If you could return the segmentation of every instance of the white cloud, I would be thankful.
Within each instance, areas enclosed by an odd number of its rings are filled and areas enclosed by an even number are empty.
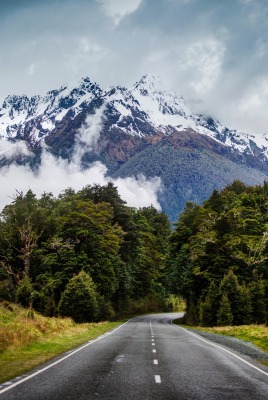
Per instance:
[[[213,38],[202,41],[196,42],[189,46],[185,53],[185,57],[181,63],[181,68],[190,72],[190,86],[194,89],[197,94],[203,94],[211,90],[215,85],[220,74],[225,51],[225,47],[223,43]]]
[[[259,133],[263,133],[263,124],[266,123],[266,133],[268,130],[268,117],[267,113],[268,91],[268,79],[265,78],[260,80],[252,82],[247,89],[242,97],[232,104],[232,108],[233,118],[238,118],[241,122],[241,127],[249,132],[252,131],[259,131]]]
[[[119,178],[114,181],[115,184],[118,188],[119,192],[128,205],[134,207],[144,207],[149,206],[152,204],[156,209],[161,210],[161,207],[158,201],[157,194],[161,189],[161,179],[158,177],[152,178],[148,180],[143,175],[139,175],[137,178],[131,177],[124,178]]]
[[[94,115],[87,116],[86,122],[81,128],[76,139],[75,150],[73,158],[70,162],[61,158],[57,158],[43,149],[40,167],[35,173],[27,166],[19,166],[15,164],[4,167],[0,170],[0,185],[1,189],[0,208],[1,209],[12,200],[12,196],[17,191],[25,193],[30,189],[38,196],[45,192],[51,192],[56,196],[63,190],[69,187],[78,190],[89,184],[97,184],[104,185],[111,181],[117,186],[122,199],[126,201],[129,206],[138,208],[152,205],[160,210],[161,208],[157,198],[157,194],[161,189],[161,178],[155,178],[147,179],[142,175],[135,177],[119,178],[113,179],[107,175],[107,169],[105,165],[100,162],[95,162],[85,169],[81,169],[81,160],[86,151],[90,151],[97,143],[104,119],[104,112],[106,105],[105,102]],[[28,155],[30,154],[24,141],[11,144],[6,140],[0,140],[0,157],[2,153],[7,158],[18,153]]]
[[[9,159],[13,157],[14,156],[22,155],[23,156],[30,156],[31,154],[25,141],[10,142],[5,138],[1,138],[0,143],[0,159],[3,158]]]
[[[105,13],[110,17],[112,17],[116,25],[127,15],[128,15],[136,11],[142,2],[144,0],[97,0],[101,5]]]
[[[160,178],[145,179],[144,176],[113,179],[108,176],[106,166],[99,162],[95,162],[88,168],[83,170],[77,165],[73,163],[68,164],[67,160],[58,159],[44,151],[39,171],[35,173],[28,167],[24,166],[13,165],[1,169],[0,178],[1,193],[0,204],[0,209],[12,201],[12,197],[17,191],[25,193],[30,189],[38,196],[45,192],[51,192],[56,196],[63,190],[69,187],[78,190],[89,184],[97,184],[104,185],[111,181],[117,186],[122,199],[126,201],[127,205],[138,208],[152,205],[158,209],[162,209],[161,208],[157,199],[157,194],[161,188],[161,182]]]
[[[74,164],[80,164],[82,158],[85,153],[92,150],[96,147],[100,134],[101,129],[105,118],[104,112],[107,105],[108,104],[104,103],[93,115],[89,114],[86,119],[84,124],[80,128],[76,137],[73,160]]]

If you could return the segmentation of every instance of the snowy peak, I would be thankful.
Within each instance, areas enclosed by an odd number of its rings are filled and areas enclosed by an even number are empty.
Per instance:
[[[73,125],[73,121],[80,115],[92,114],[105,102],[105,115],[106,119],[105,128],[112,136],[121,132],[129,135],[142,137],[148,135],[153,135],[161,133],[165,135],[191,130],[208,137],[230,148],[234,152],[249,154],[263,161],[268,160],[268,135],[258,136],[243,133],[228,129],[212,117],[194,113],[183,97],[171,91],[167,90],[161,77],[151,74],[146,74],[130,89],[120,86],[111,87],[108,91],[104,92],[98,84],[85,77],[71,84],[62,85],[59,89],[49,91],[45,96],[35,96],[31,97],[12,95],[6,98],[0,111],[0,137],[15,140],[24,140],[34,146],[47,137],[56,130],[60,132],[62,126],[67,127]],[[77,119],[82,123],[84,117]]]
[[[136,82],[133,89],[135,90],[139,90],[144,96],[147,96],[154,93],[160,92],[165,90],[164,87],[163,81],[161,77],[156,75],[147,73],[142,77],[140,81]]]
[[[15,111],[19,112],[27,110],[28,107],[30,103],[30,99],[25,95],[17,96],[19,95],[9,95],[5,100],[3,104],[3,108],[11,110],[12,109]]]
[[[177,126],[182,126],[182,119],[193,119],[191,111],[182,96],[178,96],[175,92],[168,92],[161,78],[152,74],[148,74],[143,76],[139,82],[135,84],[132,93],[137,99],[142,108],[146,111],[148,115],[156,126],[166,125]],[[183,122],[187,125],[186,121]]]
[[[13,95],[6,98],[0,111],[0,137],[16,138],[29,140],[32,145],[38,142],[51,132],[66,115],[70,112],[70,118],[74,118],[82,109],[82,103],[89,103],[95,98],[102,95],[102,91],[96,83],[91,82],[89,78],[86,77],[71,85],[65,85],[56,90],[51,90],[44,96],[34,96],[30,98],[24,95],[20,96]]]
[[[99,86],[95,83],[91,82],[89,78],[86,77],[71,85],[67,85],[62,86],[59,90],[55,90],[49,91],[43,99],[43,103],[53,103],[54,108],[56,104],[61,110],[65,109],[68,110],[75,105],[79,105],[86,100],[91,101],[94,97],[98,97],[103,93]]]

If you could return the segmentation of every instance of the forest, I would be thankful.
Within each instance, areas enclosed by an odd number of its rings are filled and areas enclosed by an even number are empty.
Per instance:
[[[263,186],[246,187],[241,181],[235,181],[220,192],[215,189],[209,199],[201,206],[191,203],[187,203],[184,211],[180,216],[175,229],[170,238],[169,258],[167,261],[170,290],[184,297],[187,303],[187,311],[186,320],[188,324],[205,326],[240,325],[255,323],[260,324],[267,323],[268,297],[268,269],[267,265],[268,255],[268,183],[264,182]]]
[[[6,206],[2,212],[0,224],[0,299],[18,303],[49,316],[70,316],[77,322],[86,322],[114,318],[119,316],[163,309],[167,309],[164,271],[170,233],[170,224],[166,215],[151,207],[137,210],[126,206],[112,182],[104,186],[88,186],[77,192],[68,188],[56,198],[51,194],[44,193],[39,200],[30,189],[25,195],[18,193],[11,204]]]
[[[17,193],[12,202],[2,210],[0,223],[0,301],[16,303],[47,316],[67,316],[78,322],[109,320],[140,313],[163,311],[173,311],[178,297],[186,301],[186,323],[194,325],[208,326],[225,325],[239,325],[252,323],[267,324],[268,298],[268,183],[264,182],[263,186],[247,186],[239,181],[235,181],[221,191],[214,190],[211,196],[201,205],[187,203],[173,230],[166,213],[157,211],[153,206],[137,209],[128,207],[120,197],[114,184],[88,186],[77,192],[69,188],[56,197],[51,193],[44,193],[39,199],[30,189],[26,194]]]

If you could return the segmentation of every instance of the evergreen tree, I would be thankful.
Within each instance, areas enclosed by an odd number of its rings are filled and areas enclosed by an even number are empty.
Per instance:
[[[205,299],[200,305],[200,324],[203,326],[216,326],[217,322],[217,318],[218,306],[219,303],[218,298],[219,297],[218,293],[218,289],[214,281],[213,280],[210,284],[207,295],[206,295]]]
[[[231,310],[233,317],[233,321],[234,325],[239,325],[241,320],[241,303],[243,300],[241,297],[241,293],[237,277],[231,269],[223,278],[219,288],[221,295],[226,294],[230,303]]]
[[[220,326],[232,325],[233,320],[233,316],[231,310],[231,306],[228,297],[226,293],[224,293],[221,298],[219,310],[217,314],[217,325]]]
[[[243,325],[250,324],[252,321],[252,306],[250,293],[249,288],[244,285],[240,286],[239,287],[239,299],[238,312],[236,312],[236,325]]]
[[[97,317],[98,312],[97,295],[94,284],[91,278],[88,274],[82,271],[80,273],[72,278],[67,285],[65,291],[63,292],[61,300],[58,307],[60,315],[71,317],[74,321],[79,323],[86,322],[94,321]]]
[[[266,322],[266,315],[267,317],[266,308],[266,300],[265,285],[263,280],[254,280],[250,285],[250,293],[252,305],[252,319],[253,323],[262,324]]]

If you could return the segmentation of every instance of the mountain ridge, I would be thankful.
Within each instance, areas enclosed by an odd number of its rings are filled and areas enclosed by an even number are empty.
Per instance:
[[[160,176],[163,183],[162,206],[173,221],[182,209],[185,201],[203,201],[215,188],[220,189],[232,180],[241,178],[245,183],[254,184],[262,183],[268,176],[268,135],[253,135],[229,129],[211,116],[193,113],[183,97],[165,89],[160,78],[147,73],[130,89],[120,86],[111,87],[105,91],[87,77],[80,80],[78,85],[64,85],[59,89],[50,91],[44,96],[8,96],[0,109],[0,143],[26,143],[32,153],[36,155],[36,163],[44,145],[54,156],[64,158],[71,161],[76,154],[78,146],[84,150],[79,152],[81,167],[86,169],[93,161],[101,161],[106,165],[110,176],[124,177],[134,174],[142,174],[146,177]],[[11,163],[35,163],[19,154],[20,146],[18,152],[11,157],[5,151],[0,154],[0,162],[2,166]],[[159,172],[156,164],[153,169],[151,155],[163,166]],[[173,193],[172,206],[168,206],[169,190]],[[165,149],[162,160],[156,155],[156,148],[160,153]],[[173,165],[173,171],[165,172],[168,164]],[[211,159],[214,164],[213,168],[206,168]],[[179,182],[176,175],[180,177]],[[225,169],[220,166],[225,165]]]

